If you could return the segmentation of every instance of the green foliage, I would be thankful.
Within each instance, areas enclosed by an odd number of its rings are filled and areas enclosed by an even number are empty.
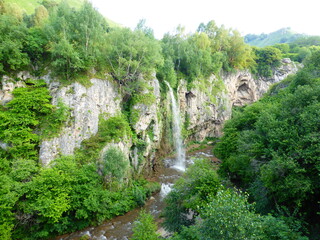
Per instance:
[[[34,20],[34,24],[35,26],[39,26],[43,25],[45,21],[46,21],[49,16],[48,10],[42,5],[41,5],[35,9]]]
[[[272,215],[262,216],[254,212],[254,205],[248,203],[248,195],[231,189],[225,190],[223,189],[218,191],[216,195],[212,197],[208,203],[200,210],[201,219],[198,220],[195,225],[183,229],[179,234],[172,238],[175,240],[186,239],[205,240],[223,239],[227,240],[258,239],[268,240],[275,239],[306,240],[307,238],[302,236],[294,230],[289,228],[287,224],[282,220],[271,216]]]
[[[213,167],[212,163],[208,160],[197,160],[193,165],[189,167],[183,177],[178,180],[175,184],[172,191],[168,195],[165,200],[167,205],[163,213],[165,218],[164,227],[170,231],[180,231],[183,226],[188,226],[194,222],[195,218],[198,214],[201,207],[208,202],[209,195],[215,195],[220,187],[220,182],[217,174]],[[189,210],[193,210],[194,214],[192,219],[187,217]]]
[[[53,60],[52,64],[54,68],[54,70],[58,73],[63,74],[63,76],[66,80],[70,80],[73,74],[83,70],[83,63],[80,57],[73,44],[69,43],[69,41],[64,38],[62,38],[59,42],[54,44],[52,48],[52,56],[54,60]]]
[[[225,126],[225,134],[216,146],[215,153],[223,160],[220,172],[242,186],[249,187],[253,197],[257,202],[258,210],[262,212],[273,210],[278,211],[279,206],[286,208],[289,215],[294,213],[300,220],[303,215],[308,223],[312,224],[320,216],[313,210],[319,206],[319,138],[319,99],[320,84],[319,79],[320,53],[316,52],[306,60],[305,68],[295,76],[271,89],[268,95],[253,105],[246,107],[235,115]]]
[[[231,190],[220,190],[217,194],[208,204],[201,213],[201,217],[204,221],[198,225],[200,225],[200,239],[202,239],[205,235],[207,239],[260,239],[258,234],[259,228],[257,217],[252,210],[252,206],[248,204],[246,195],[238,194]]]
[[[61,99],[59,99],[57,104],[55,107],[53,112],[43,117],[41,121],[40,128],[41,130],[40,139],[49,138],[51,138],[57,135],[60,131],[63,126],[64,123],[68,120],[70,116],[69,111],[69,107],[64,104]]]
[[[28,33],[24,47],[24,53],[25,51],[28,55],[30,59],[30,63],[32,68],[32,73],[38,76],[42,74],[43,72],[43,67],[46,65],[44,64],[47,60],[48,56],[48,52],[46,51],[46,47],[48,43],[48,40],[43,30],[40,28],[34,27],[36,28],[30,28],[28,29]]]
[[[44,27],[44,30],[49,40],[50,52],[52,59],[52,65],[55,75],[63,78],[68,81],[80,74],[85,73],[93,67],[97,66],[97,61],[100,57],[101,51],[100,47],[103,46],[103,38],[108,28],[105,19],[93,7],[89,2],[85,2],[78,11],[74,11],[66,2],[62,2],[50,15],[48,22]]]
[[[105,152],[103,157],[102,168],[101,170],[105,180],[107,184],[112,184],[110,183],[114,181],[121,182],[125,176],[129,166],[129,161],[123,153],[118,148],[112,147]]]
[[[171,58],[167,57],[164,61],[164,62],[163,66],[159,67],[158,71],[157,72],[157,79],[161,80],[159,81],[164,81],[164,80],[168,82],[172,88],[176,88],[177,84],[177,77],[176,73],[174,69],[174,64]]]
[[[98,167],[94,164],[90,164],[78,165],[73,157],[62,157],[52,162],[50,168],[38,168],[34,161],[24,159],[16,160],[12,163],[10,168],[5,170],[4,165],[8,165],[3,158],[1,162],[1,177],[0,182],[2,186],[0,193],[0,233],[2,239],[46,239],[55,235],[78,230],[94,224],[100,223],[104,220],[124,213],[144,202],[147,196],[150,196],[151,192],[159,189],[159,185],[150,183],[146,181],[135,181],[123,188],[119,188],[118,191],[111,191],[104,188],[103,177],[98,174]]]
[[[131,238],[131,240],[155,240],[159,239],[159,235],[156,233],[157,229],[157,226],[152,215],[149,213],[145,212],[145,210],[142,210],[139,215],[138,219],[134,222],[133,229],[133,234]]]
[[[121,114],[118,115],[113,117],[107,118],[109,119],[100,118],[99,125],[99,134],[101,138],[105,139],[106,142],[114,141],[118,141],[123,140],[127,137],[128,139],[131,135],[131,129],[127,121],[125,116]]]
[[[0,74],[9,73],[12,71],[20,70],[26,67],[29,63],[29,59],[27,54],[23,50],[23,46],[27,36],[27,29],[25,25],[14,17],[10,15],[0,15]]]
[[[147,106],[150,106],[156,102],[156,98],[153,92],[149,93],[142,94],[144,93],[139,94],[135,94],[132,98],[132,105],[138,104],[140,104],[138,103],[143,104]]]
[[[126,118],[122,113],[118,115],[105,119],[103,116],[100,116],[99,121],[98,132],[94,135],[87,139],[82,142],[81,148],[75,151],[76,158],[79,163],[88,163],[97,162],[100,158],[99,154],[103,147],[108,143],[113,141],[116,142],[129,140],[132,135],[132,132],[129,124]]]
[[[274,239],[306,239],[308,238],[301,237],[300,234],[293,231],[282,220],[269,216],[261,216],[255,213],[254,214],[253,205],[248,203],[248,197],[246,194],[238,193],[229,189],[219,191],[215,197],[204,208],[200,215],[203,221],[199,221],[197,224],[199,228],[199,239],[231,239],[229,240],[238,239],[263,239],[267,240]]]
[[[41,4],[42,4],[47,7],[54,6],[55,6],[59,3],[63,1],[62,0],[44,0],[40,1],[36,0],[5,0],[10,3],[14,2],[29,14],[30,14],[34,13],[36,8]],[[66,1],[71,5],[69,6],[71,6],[77,9],[82,5],[84,1],[82,0],[63,0]]]
[[[281,52],[278,48],[272,47],[267,47],[263,48],[254,48],[254,50],[256,57],[255,62],[256,60],[256,65],[254,69],[253,68],[253,72],[255,72],[260,76],[264,77],[268,77],[272,76],[272,71],[273,73],[274,68],[280,66],[280,62],[282,57]]]
[[[165,80],[170,82],[171,86],[176,87],[176,78],[186,78],[191,84],[195,79],[208,78],[212,73],[219,74],[221,69],[228,71],[232,71],[235,69],[241,69],[250,67],[254,62],[253,55],[249,46],[244,43],[243,39],[238,32],[230,29],[225,29],[223,26],[219,27],[211,20],[207,25],[203,24],[200,25],[197,33],[186,35],[183,28],[178,27],[175,35],[166,34],[162,40],[163,54],[165,58],[165,62],[162,68],[160,68],[157,75],[160,80]],[[175,74],[173,70],[177,72]]]
[[[147,36],[143,31],[137,30],[133,32],[127,28],[122,28],[118,29],[115,29],[109,33],[106,37],[107,48],[106,56],[109,67],[114,79],[127,86],[130,82],[138,80],[139,75],[150,75],[155,69],[157,65],[161,65],[163,60],[161,54],[161,49],[159,43],[154,39]]]
[[[12,212],[12,210],[18,198],[17,193],[14,188],[14,182],[9,176],[5,174],[1,171],[1,175],[0,182],[1,186],[0,191],[0,234],[1,238],[8,240],[12,239],[11,238],[12,231],[14,228],[14,215]]]
[[[50,125],[50,128],[44,130],[48,135],[53,132],[57,133],[63,123],[66,119],[65,111],[60,104],[60,109],[50,104],[51,96],[49,95],[49,91],[45,86],[44,80],[34,81],[35,82],[30,81],[30,85],[22,88],[17,88],[13,91],[14,99],[5,105],[5,110],[0,112],[0,137],[5,143],[9,144],[7,151],[8,157],[13,158],[28,158],[37,159],[38,153],[37,147],[39,140],[39,136],[34,132],[37,130],[41,130],[40,127],[43,126],[46,121],[46,125]]]

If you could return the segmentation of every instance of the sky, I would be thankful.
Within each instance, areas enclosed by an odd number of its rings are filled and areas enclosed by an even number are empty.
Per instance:
[[[146,19],[146,25],[154,30],[156,38],[161,39],[165,33],[174,31],[178,25],[184,26],[187,32],[194,32],[201,22],[206,23],[213,19],[218,26],[223,25],[228,28],[237,29],[243,36],[250,33],[254,34],[269,33],[287,27],[298,33],[304,33],[310,35],[320,35],[320,22],[319,11],[320,2],[316,0],[220,0],[91,0],[94,6],[106,17],[124,26],[134,29],[140,19]]]

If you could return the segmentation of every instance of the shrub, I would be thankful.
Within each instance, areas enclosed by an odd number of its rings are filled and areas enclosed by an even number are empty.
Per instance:
[[[133,234],[131,240],[155,240],[159,239],[159,235],[156,233],[157,227],[157,226],[152,215],[144,210],[142,210],[139,215],[138,219],[134,222],[133,229]]]

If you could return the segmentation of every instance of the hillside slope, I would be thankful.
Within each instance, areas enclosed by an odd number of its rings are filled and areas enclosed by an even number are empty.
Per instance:
[[[289,28],[283,28],[268,34],[261,33],[263,34],[257,35],[253,34],[249,34],[244,37],[245,42],[250,45],[253,46],[261,47],[270,46],[279,43],[289,43],[293,42],[298,39],[305,36],[304,34],[300,34],[296,33]]]
[[[22,10],[24,12],[29,15],[34,13],[36,8],[42,4],[40,3],[47,2],[54,2],[59,3],[63,0],[45,1],[47,0],[42,1],[36,0],[4,0],[4,2],[11,4],[15,4],[19,6]],[[85,0],[64,0],[72,7],[78,9],[80,8],[84,1]],[[106,17],[105,18],[108,23],[110,27],[121,27],[119,24],[113,21]]]
[[[39,6],[39,4],[40,6],[42,1],[34,0],[5,0],[5,2],[10,3],[14,3],[21,7],[27,14],[33,14],[35,10],[35,8]],[[83,0],[66,0],[70,6],[77,8],[79,8],[82,4],[85,1]],[[59,3],[63,0],[55,0],[55,2]]]

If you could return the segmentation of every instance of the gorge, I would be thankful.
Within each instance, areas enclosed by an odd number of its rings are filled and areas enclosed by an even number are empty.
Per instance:
[[[282,43],[260,48],[247,45],[238,31],[214,23],[201,23],[195,33],[186,33],[182,27],[158,40],[142,19],[134,30],[111,24],[87,1],[74,7],[65,2],[46,1],[34,3],[35,11],[26,16],[15,4],[0,0],[0,238],[4,240],[19,239],[27,240],[50,239],[73,232],[82,240],[91,237],[80,230],[87,229],[92,238],[114,238],[111,228],[120,225],[117,220],[106,221],[127,214],[133,218],[123,224],[129,232],[116,238],[128,238],[133,224],[132,240],[143,240],[141,233],[158,240],[155,231],[157,227],[148,212],[141,212],[137,221],[133,221],[145,204],[152,214],[161,216],[161,226],[173,234],[170,240],[193,239],[250,239],[254,240],[285,239],[295,240],[316,239],[318,229],[319,169],[319,47],[313,38],[306,37],[290,44]],[[194,150],[215,143],[214,149],[191,153],[184,148]],[[213,151],[220,161],[213,157]]]
[[[256,101],[266,92],[271,85],[278,82],[297,71],[298,67],[290,60],[285,59],[280,67],[276,69],[272,77],[255,79],[253,75],[245,71],[220,75],[224,88],[213,98],[209,95],[219,79],[213,75],[205,81],[206,90],[201,88],[201,83],[195,82],[195,86],[188,90],[185,81],[181,80],[177,93],[182,119],[187,118],[189,126],[185,129],[192,133],[187,138],[201,141],[206,137],[219,137],[224,121],[230,118],[232,106],[241,106]],[[71,120],[58,136],[48,140],[42,140],[39,157],[42,164],[47,165],[59,155],[67,155],[74,154],[75,149],[80,147],[82,141],[89,138],[97,133],[100,114],[106,113],[111,117],[121,112],[119,91],[112,82],[100,79],[91,79],[91,85],[88,89],[77,82],[66,87],[60,87],[59,83],[52,81],[47,77],[43,77],[47,82],[52,98],[52,103],[57,105],[59,98],[70,110]],[[152,94],[156,99],[154,103],[138,103],[132,107],[138,111],[138,119],[134,127],[135,132],[147,143],[143,156],[149,158],[151,163],[154,157],[153,150],[159,148],[165,120],[157,114],[161,105],[166,102],[174,102],[174,97],[171,87],[167,98],[173,100],[163,100],[160,104],[160,87],[159,82],[156,78],[146,81],[153,90],[142,94]],[[0,101],[4,104],[12,99],[12,92],[15,88],[25,86],[25,79],[34,78],[27,73],[21,73],[17,76],[22,79],[15,84],[11,78],[4,77],[2,81],[2,89],[0,93]],[[134,148],[130,151],[133,142],[129,141],[121,141],[109,144],[116,145],[134,162]],[[153,135],[151,140],[146,131],[151,130]],[[183,159],[183,149],[180,154]],[[180,131],[176,128],[173,132]]]

